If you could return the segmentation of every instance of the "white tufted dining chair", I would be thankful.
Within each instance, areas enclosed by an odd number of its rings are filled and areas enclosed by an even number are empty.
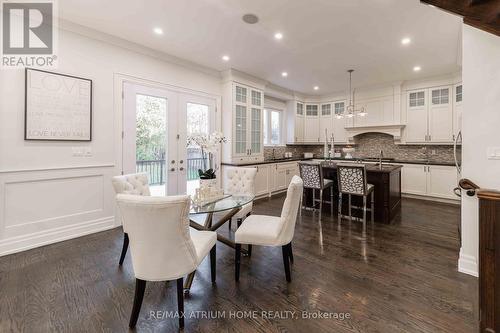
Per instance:
[[[184,303],[183,277],[196,269],[210,251],[211,273],[212,284],[216,278],[215,266],[216,262],[216,233],[211,231],[198,231],[189,227],[189,220],[190,198],[186,195],[161,197],[142,196],[125,194],[119,194],[116,198],[122,216],[123,222],[129,236],[132,261],[136,282],[135,297],[129,324],[130,328],[135,328],[142,303],[146,285],[146,281],[160,281],[177,280],[177,292],[180,329],[184,326]]]
[[[292,179],[287,191],[287,195],[284,203],[280,217],[261,215],[252,215],[247,218],[237,230],[235,234],[236,249],[235,256],[235,280],[239,281],[241,251],[241,244],[268,246],[281,246],[286,277],[287,282],[291,282],[290,266],[290,262],[293,263],[292,240],[294,235],[295,225],[303,191],[303,180],[299,177],[295,175]]]
[[[224,193],[235,195],[255,195],[255,190],[254,186],[257,168],[237,167],[224,167],[223,183]],[[247,216],[251,214],[253,206],[252,201],[242,207],[240,211],[232,217],[236,218],[238,227]],[[229,229],[231,229],[231,220],[229,220]]]
[[[112,177],[112,184],[116,194],[128,194],[144,196],[150,196],[149,183],[147,173],[137,173],[133,174],[130,174]],[[119,263],[120,267],[123,263],[128,248],[129,240],[124,224],[122,222],[122,226],[124,231],[124,238],[121,255],[120,256]]]

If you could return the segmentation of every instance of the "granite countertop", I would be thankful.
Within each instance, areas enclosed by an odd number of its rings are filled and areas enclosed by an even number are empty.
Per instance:
[[[364,164],[366,167],[366,171],[369,172],[390,173],[400,170],[403,166],[402,165],[388,164],[384,164],[384,162],[381,169],[378,165],[370,164]],[[336,169],[337,167],[336,165],[337,163],[333,161],[323,161],[325,162],[321,162],[322,167],[325,168],[331,168]],[[359,164],[363,165],[362,163]]]
[[[422,159],[414,160],[392,159],[382,159],[384,165],[385,164],[409,164],[432,165],[451,166],[455,166],[455,162],[441,161],[437,161],[431,159],[427,160]],[[374,162],[378,163],[378,159],[372,158],[354,158],[350,159],[342,158],[335,158],[332,160],[354,161]]]
[[[234,166],[239,166],[260,165],[265,164],[282,163],[300,161],[312,160],[312,158],[308,158],[292,157],[293,158],[289,158],[271,159],[262,161],[254,162],[233,163],[228,163],[222,162],[221,165]]]

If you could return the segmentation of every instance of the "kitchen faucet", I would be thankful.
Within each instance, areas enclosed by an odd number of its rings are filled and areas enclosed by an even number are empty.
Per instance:
[[[272,158],[274,161],[275,157],[275,148],[272,148]]]
[[[379,170],[382,170],[382,162],[383,154],[383,150],[380,150],[379,157]]]

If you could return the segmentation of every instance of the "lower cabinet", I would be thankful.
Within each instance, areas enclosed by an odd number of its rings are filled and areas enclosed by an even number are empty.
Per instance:
[[[286,190],[294,175],[299,175],[298,162],[285,162],[281,163],[264,164],[250,165],[244,165],[244,167],[253,167],[257,169],[257,171],[254,185],[256,197],[268,196],[275,192]],[[224,164],[222,167],[222,172],[226,171]]]
[[[453,189],[457,186],[458,178],[457,171],[454,166],[424,165],[413,164],[404,164],[402,170],[402,193],[406,194],[410,194],[458,200],[459,198],[454,194]]]

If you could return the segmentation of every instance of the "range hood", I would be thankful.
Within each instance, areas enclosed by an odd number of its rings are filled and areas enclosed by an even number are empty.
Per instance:
[[[401,141],[402,131],[405,125],[401,124],[395,124],[391,125],[380,125],[366,126],[346,127],[347,137],[349,142],[354,142],[354,137],[361,134],[370,133],[382,133],[387,134],[393,136],[395,141]]]

